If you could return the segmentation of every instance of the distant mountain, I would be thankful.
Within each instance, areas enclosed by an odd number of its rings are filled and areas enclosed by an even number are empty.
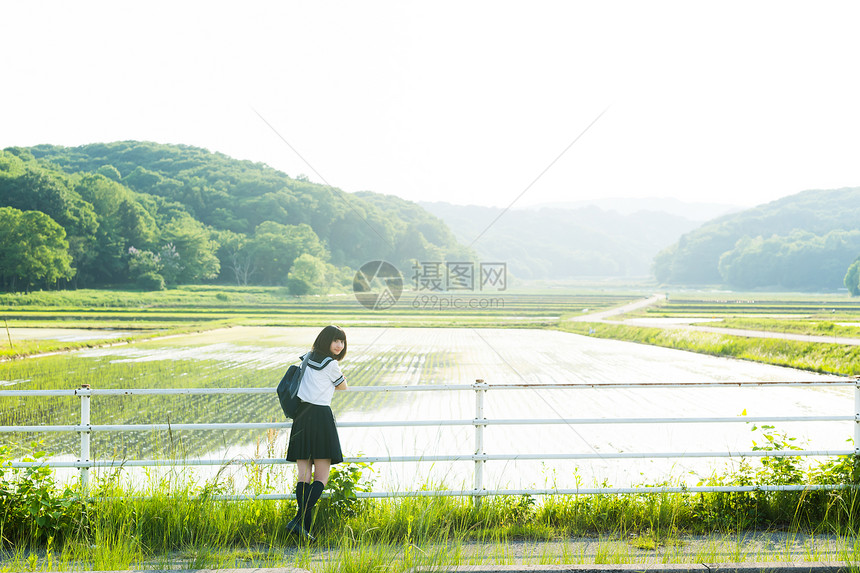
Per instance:
[[[419,206],[443,220],[451,229],[459,242],[474,249],[483,261],[507,262],[510,275],[525,279],[564,279],[580,277],[616,277],[649,275],[654,254],[697,226],[696,222],[679,216],[658,212],[639,212],[626,215],[592,206],[576,209],[548,208],[504,211],[498,208],[419,202]]]
[[[739,206],[719,203],[687,202],[674,198],[664,198],[652,197],[646,198],[616,197],[567,202],[544,203],[522,209],[535,210],[544,208],[567,209],[578,209],[589,206],[594,206],[604,210],[617,212],[623,215],[628,215],[641,211],[662,212],[694,221],[704,222],[727,214],[744,210]]]
[[[740,212],[715,219],[684,235],[674,244],[659,253],[655,260],[655,275],[660,282],[676,284],[725,284],[735,288],[836,289],[841,287],[847,268],[860,253],[860,187],[828,190],[809,190]]]

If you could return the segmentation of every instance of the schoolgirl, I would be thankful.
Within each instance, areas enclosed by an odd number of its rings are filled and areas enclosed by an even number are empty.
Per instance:
[[[348,387],[338,364],[347,354],[347,344],[345,332],[337,326],[329,325],[321,331],[314,342],[298,392],[301,403],[292,424],[286,458],[297,463],[298,475],[295,493],[298,507],[297,515],[286,525],[288,531],[309,539],[314,539],[310,534],[313,518],[313,510],[327,483],[331,466],[342,462],[343,458],[335,421],[330,405],[335,390],[346,391]]]

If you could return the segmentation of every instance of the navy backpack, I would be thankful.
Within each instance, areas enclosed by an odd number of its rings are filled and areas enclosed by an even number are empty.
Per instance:
[[[290,419],[294,419],[301,401],[297,395],[311,352],[305,354],[301,367],[294,365],[289,366],[285,374],[282,378],[277,387],[277,392],[280,404],[286,417]]]

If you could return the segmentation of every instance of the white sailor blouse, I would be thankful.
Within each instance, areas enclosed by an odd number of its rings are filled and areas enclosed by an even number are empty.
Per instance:
[[[326,356],[320,360],[320,355],[312,352],[308,361],[306,369],[297,395],[302,401],[324,406],[330,406],[336,386],[344,382],[344,378],[339,367],[339,363],[330,356]]]

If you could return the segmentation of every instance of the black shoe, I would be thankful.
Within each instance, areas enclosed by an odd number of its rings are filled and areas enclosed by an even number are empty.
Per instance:
[[[293,518],[283,528],[287,530],[287,533],[291,533],[298,536],[299,538],[308,540],[309,541],[316,541],[313,535],[309,534],[307,529],[302,525],[300,520]]]
[[[294,519],[287,523],[285,527],[286,531],[297,536],[302,539],[309,541],[315,541],[315,539],[304,527],[299,521]]]

